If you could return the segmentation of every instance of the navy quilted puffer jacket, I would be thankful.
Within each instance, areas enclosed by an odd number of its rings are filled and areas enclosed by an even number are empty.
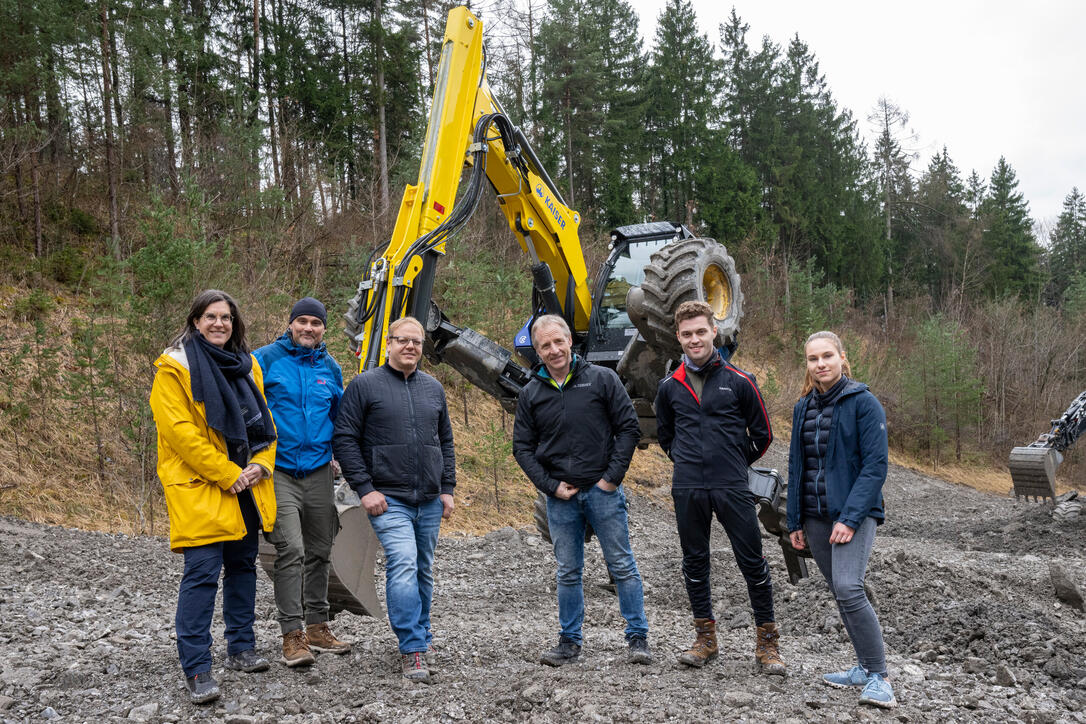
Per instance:
[[[826,476],[825,457],[829,439],[830,426],[835,402],[849,379],[843,376],[834,386],[824,394],[814,393],[806,409],[801,431],[804,462],[802,488],[803,493],[802,507],[804,515],[821,518],[830,516],[826,494]]]

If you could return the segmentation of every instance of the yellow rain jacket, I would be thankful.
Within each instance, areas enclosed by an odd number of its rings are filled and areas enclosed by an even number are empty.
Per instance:
[[[175,553],[184,548],[243,538],[247,533],[237,496],[228,492],[243,470],[229,459],[224,437],[207,425],[204,403],[193,401],[188,360],[184,348],[173,347],[165,350],[155,362],[157,370],[150,397],[150,404],[157,427],[158,475],[163,484],[170,522],[170,547]],[[274,527],[277,510],[272,477],[267,477],[250,488],[265,533]],[[269,473],[274,470],[275,442],[259,452],[250,461],[264,467]],[[263,378],[261,370],[254,357],[251,376],[263,396]]]

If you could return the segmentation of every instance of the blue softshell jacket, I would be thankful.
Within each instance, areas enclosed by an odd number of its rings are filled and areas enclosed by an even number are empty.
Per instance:
[[[888,446],[885,413],[882,406],[864,383],[850,380],[834,405],[824,461],[827,503],[829,507],[826,517],[856,530],[868,515],[881,524],[885,517],[882,498],[882,489],[888,470]],[[789,531],[801,530],[803,525],[802,496],[804,462],[801,429],[807,406],[812,400],[812,393],[798,400],[794,408],[792,434],[789,456],[787,526]]]
[[[343,389],[342,370],[323,344],[311,349],[295,344],[288,333],[284,333],[279,339],[253,352],[263,372],[265,393],[279,436],[276,454],[276,466],[294,473],[307,474],[332,460],[332,437]]]

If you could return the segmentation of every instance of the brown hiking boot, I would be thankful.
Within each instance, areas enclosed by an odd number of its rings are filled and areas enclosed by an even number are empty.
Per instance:
[[[313,664],[315,659],[308,645],[305,630],[298,629],[284,634],[282,647],[283,653],[281,660],[287,667],[294,667]]]
[[[679,662],[686,665],[699,668],[718,656],[715,620],[711,619],[694,619],[694,625],[697,635],[696,640],[691,648],[678,657]]]
[[[758,627],[756,633],[756,663],[760,671],[767,674],[782,676],[786,676],[786,666],[779,654],[778,646],[779,630],[775,622],[768,622]]]
[[[339,640],[333,635],[327,622],[308,625],[305,632],[309,648],[313,651],[324,653],[345,654],[351,650],[351,644]]]

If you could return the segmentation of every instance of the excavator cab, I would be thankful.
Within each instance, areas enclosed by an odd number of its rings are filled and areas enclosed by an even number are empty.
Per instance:
[[[684,226],[666,222],[653,222],[620,227],[612,231],[608,257],[600,266],[596,275],[592,297],[593,302],[588,331],[574,340],[575,349],[592,363],[615,368],[638,331],[627,312],[627,297],[631,289],[639,287],[645,278],[645,270],[652,260],[652,255],[670,243],[682,239],[693,238],[693,234]],[[534,319],[547,312],[541,308],[515,335],[514,350],[531,368],[540,362],[531,344],[530,331]]]
[[[640,287],[645,278],[645,269],[651,262],[652,255],[671,242],[694,237],[687,227],[666,222],[654,222],[621,227],[612,231],[609,256],[598,270],[593,297],[593,305],[586,342],[586,356],[589,361],[614,368],[623,356],[632,338],[637,336],[638,331],[627,311],[627,297],[631,289]]]

